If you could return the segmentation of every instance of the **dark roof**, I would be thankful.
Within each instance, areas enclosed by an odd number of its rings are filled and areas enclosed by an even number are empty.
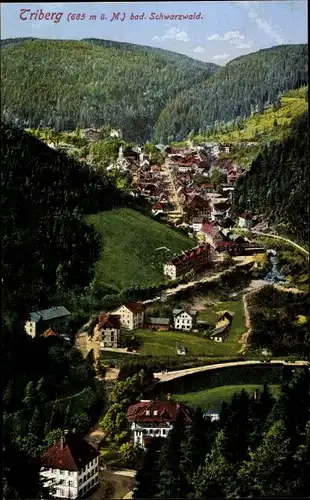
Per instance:
[[[225,334],[228,329],[229,325],[224,325],[224,326],[217,328],[214,329],[211,335],[211,337],[217,336],[221,336],[221,334]]]
[[[116,329],[120,329],[120,320],[119,316],[115,315],[105,315],[101,314],[99,317],[99,328],[105,329],[109,329],[113,328]]]
[[[144,311],[144,307],[142,303],[136,302],[132,302],[124,304],[126,308],[130,310],[131,312],[135,314]]]
[[[148,321],[149,324],[165,325],[169,325],[170,323],[170,319],[168,318],[164,318],[150,317]]]
[[[204,243],[200,245],[191,250],[190,250],[170,259],[167,263],[169,265],[179,265],[186,260],[194,258],[203,253],[209,252],[211,247],[208,243]]]
[[[38,322],[41,318],[45,321],[67,316],[71,315],[71,313],[63,306],[56,306],[51,308],[43,310],[30,313],[30,321],[34,322]]]
[[[179,412],[183,413],[186,422],[192,422],[192,412],[190,408],[185,405],[170,401],[165,401],[149,400],[151,401],[140,402],[129,406],[127,413],[127,420],[135,422],[153,422],[157,423],[164,422],[175,422]],[[154,415],[154,411],[158,411],[158,415]],[[149,410],[150,415],[145,414]]]
[[[62,440],[60,439],[45,452],[41,458],[42,467],[72,471],[78,471],[85,467],[90,462],[100,455],[93,446],[83,439],[79,438],[74,434],[68,434],[63,441],[63,448],[62,445]]]
[[[220,321],[225,318],[229,320],[230,321],[232,321],[233,317],[227,310],[226,312],[221,315],[218,319],[217,322]]]

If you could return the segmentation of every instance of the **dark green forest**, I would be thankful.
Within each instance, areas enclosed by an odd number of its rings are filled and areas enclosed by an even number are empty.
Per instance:
[[[126,140],[144,141],[150,139],[165,141],[182,140],[191,132],[200,133],[215,125],[247,117],[255,110],[262,111],[265,104],[277,104],[282,92],[307,84],[308,78],[307,45],[288,45],[266,49],[235,59],[222,68],[214,64],[201,62],[183,55],[155,48],[105,40],[90,39],[79,41],[21,39],[13,40],[2,40],[3,49],[1,60],[1,103],[4,117],[9,120],[17,120],[20,125],[31,128],[51,127],[57,130],[74,130],[78,126],[82,128],[93,126],[98,127],[106,125],[122,129]]]
[[[123,129],[125,140],[146,140],[152,136],[158,115],[167,102],[185,88],[205,79],[216,71],[219,67],[211,63],[205,63],[177,54],[148,47],[99,40],[81,41],[30,40],[19,43],[9,43],[3,48],[1,58],[1,104],[4,117],[9,120],[18,118],[20,126],[36,128],[41,124],[59,130],[74,130],[78,126],[82,128],[93,126],[99,127],[106,124]]]
[[[92,266],[98,256],[99,248],[99,241],[94,231],[85,221],[85,215],[101,210],[106,210],[119,206],[123,203],[123,196],[110,178],[97,174],[88,166],[67,157],[64,153],[55,151],[37,139],[13,126],[1,122],[1,128],[2,246],[3,309],[6,320],[12,320],[16,314],[19,318],[29,311],[30,307],[38,308],[51,302],[57,282],[62,288],[81,289],[89,283],[92,276]]]
[[[1,168],[2,264],[2,313],[3,317],[2,334],[2,353],[4,408],[4,482],[5,498],[39,498],[42,493],[44,498],[48,498],[47,493],[42,491],[38,476],[40,453],[58,437],[65,427],[69,429],[75,428],[78,433],[85,433],[106,402],[102,389],[96,380],[91,360],[86,359],[61,336],[31,339],[24,330],[23,324],[29,312],[57,304],[63,293],[68,292],[77,294],[88,286],[92,275],[93,266],[99,254],[100,246],[95,232],[85,221],[86,214],[121,206],[125,201],[122,194],[115,186],[112,180],[96,173],[88,166],[68,158],[65,154],[55,151],[34,137],[11,125],[1,123]],[[29,480],[25,482],[18,472],[22,469]]]
[[[285,223],[290,232],[296,235],[300,240],[308,243],[309,239],[309,186],[308,141],[308,113],[304,113],[293,125],[291,133],[288,138],[280,142],[273,142],[263,150],[253,162],[249,171],[237,181],[234,193],[234,208],[237,213],[248,211],[254,214],[264,214],[273,223]]]
[[[219,422],[212,422],[203,418],[202,412],[198,409],[195,413],[192,424],[185,426],[180,415],[166,439],[157,438],[149,445],[145,456],[136,476],[135,499],[168,498],[241,498],[278,497],[309,497],[310,493],[310,418],[309,371],[303,368],[293,371],[286,367],[282,374],[282,381],[279,397],[275,401],[266,385],[256,398],[250,396],[244,390],[234,395],[230,404],[223,403]]]
[[[194,85],[179,93],[162,111],[158,119],[156,127],[156,138],[170,141],[175,140],[181,140],[191,132],[198,133],[204,132],[213,127],[219,122],[225,123],[230,121],[247,117],[254,111],[262,112],[265,104],[277,104],[280,96],[285,90],[294,89],[306,84],[308,80],[308,45],[286,45],[262,50],[236,59],[230,62],[210,79]]]

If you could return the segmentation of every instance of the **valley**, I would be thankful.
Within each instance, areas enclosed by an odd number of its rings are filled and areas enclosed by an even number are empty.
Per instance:
[[[307,466],[306,446],[309,430],[309,351],[309,207],[307,44],[279,45],[238,57],[221,66],[158,48],[93,38],[62,40],[18,38],[1,41],[1,128],[3,256],[4,439],[5,463],[5,498],[131,498],[233,498],[304,494],[306,487],[288,474],[287,485],[269,488],[270,479],[259,480],[266,465],[278,478],[278,455],[289,471]],[[63,457],[72,454],[75,469],[64,469]],[[30,479],[27,485],[17,479],[19,467]],[[65,479],[55,476],[57,470],[69,472]],[[260,489],[247,480],[254,474]]]

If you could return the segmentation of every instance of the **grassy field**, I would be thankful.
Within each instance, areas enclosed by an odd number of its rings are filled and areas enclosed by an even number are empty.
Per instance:
[[[248,167],[256,156],[263,145],[268,142],[273,140],[282,139],[288,135],[292,121],[308,110],[308,103],[305,98],[307,87],[302,88],[287,92],[284,96],[280,98],[281,106],[279,110],[274,110],[272,106],[268,107],[262,114],[257,113],[245,120],[243,130],[234,130],[219,132],[205,138],[198,136],[193,139],[198,143],[204,139],[209,142],[237,143],[235,154],[228,154],[227,157],[234,157],[235,161],[243,167]],[[256,142],[257,144],[250,147],[245,147],[241,146],[241,142]]]
[[[172,394],[170,398],[178,402],[182,402],[194,408],[199,406],[205,411],[207,410],[220,411],[221,407],[223,401],[230,402],[232,397],[235,392],[239,392],[243,387],[251,396],[255,389],[262,389],[264,385],[250,384],[244,385],[229,385],[189,392],[180,394],[181,393]],[[280,386],[275,384],[269,386],[272,394],[276,395]]]
[[[236,355],[238,350],[240,349],[240,345],[236,342],[227,341],[221,344],[208,339],[201,333],[195,333],[176,331],[162,331],[138,330],[135,334],[138,339],[142,341],[142,349],[138,352],[144,355],[165,356],[172,356],[177,354],[176,348],[179,343],[184,345],[188,350],[188,355],[205,356],[231,356]]]
[[[96,266],[96,276],[101,281],[121,288],[132,286],[147,286],[163,280],[163,264],[174,254],[193,247],[193,241],[185,235],[171,229],[131,209],[120,209],[88,216],[88,220],[102,237],[102,250],[101,257]]]
[[[198,319],[207,321],[209,325],[214,326],[221,313],[227,311],[234,315],[227,340],[222,343],[218,343],[208,338],[208,333],[199,333],[176,331],[154,331],[145,329],[136,331],[135,336],[143,343],[139,354],[143,355],[162,356],[173,356],[177,354],[176,348],[179,343],[184,345],[187,348],[189,356],[233,356],[237,354],[241,346],[238,342],[242,333],[245,331],[243,301],[234,301],[220,302],[199,312]],[[127,336],[129,341],[132,336],[131,332],[125,333],[124,331],[123,336]]]

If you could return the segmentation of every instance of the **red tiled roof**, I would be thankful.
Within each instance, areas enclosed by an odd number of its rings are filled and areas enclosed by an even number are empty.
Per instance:
[[[144,311],[144,307],[142,303],[136,302],[132,302],[124,304],[126,308],[130,310],[131,312],[135,314],[136,313],[142,312]]]
[[[209,204],[207,200],[205,200],[199,196],[197,195],[195,195],[192,200],[188,203],[188,206],[194,208],[209,208]]]
[[[212,223],[208,223],[204,224],[201,230],[202,232],[211,236],[215,237],[219,235],[219,232],[214,223],[210,222]]]
[[[210,244],[206,243],[201,244],[201,245],[178,256],[174,257],[167,262],[168,265],[177,265],[175,266],[182,264],[183,261],[189,260],[199,255],[204,252],[209,252],[210,248]]]
[[[185,418],[185,421],[188,423],[192,421],[192,413],[190,408],[185,405],[170,401],[161,401],[153,400],[155,401],[141,402],[137,403],[129,406],[127,413],[127,420],[135,422],[175,422],[179,412],[182,412]],[[154,415],[154,411],[158,411],[158,415]],[[149,410],[150,415],[145,414]]]
[[[163,210],[163,207],[160,202],[158,202],[154,204],[152,208],[154,210]]]
[[[41,458],[42,467],[72,471],[78,471],[85,467],[84,466],[100,455],[95,448],[86,441],[73,434],[70,434],[64,439],[63,448],[61,445],[61,438],[45,452]]]
[[[105,315],[105,316],[101,314],[99,317],[99,328],[103,328],[104,329],[109,328],[120,329],[120,317],[117,315]]]
[[[42,337],[46,337],[44,338],[48,337],[55,336],[57,337],[58,335],[55,331],[51,329],[47,329],[41,336]]]

